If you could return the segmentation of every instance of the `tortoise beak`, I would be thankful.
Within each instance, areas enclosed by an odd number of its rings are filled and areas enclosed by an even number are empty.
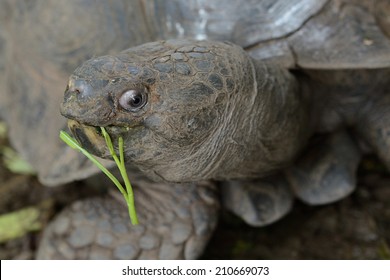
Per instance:
[[[105,80],[95,80],[89,81],[72,75],[65,90],[63,101],[60,106],[60,112],[64,117],[86,123],[92,126],[107,126],[112,122],[112,118],[114,107],[114,105],[108,97],[108,95],[104,88],[107,81]]]
[[[107,157],[109,153],[104,137],[102,136],[98,127],[91,126],[80,123],[74,120],[68,120],[68,126],[71,132],[76,139],[82,147],[92,154],[102,158]]]

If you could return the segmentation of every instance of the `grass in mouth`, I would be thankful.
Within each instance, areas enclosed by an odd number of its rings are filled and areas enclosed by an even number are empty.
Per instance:
[[[114,175],[106,168],[91,154],[88,151],[81,147],[79,143],[72,137],[64,131],[60,131],[60,139],[64,141],[70,147],[79,151],[85,155],[89,159],[115,184],[124,197],[128,206],[129,214],[131,222],[134,226],[138,224],[138,219],[134,203],[134,196],[131,184],[127,174],[124,159],[124,147],[123,138],[119,136],[118,144],[119,154],[119,158],[115,151],[113,144],[109,135],[103,127],[101,127],[101,131],[111,155],[116,164],[117,165],[124,182],[125,188],[122,185]]]

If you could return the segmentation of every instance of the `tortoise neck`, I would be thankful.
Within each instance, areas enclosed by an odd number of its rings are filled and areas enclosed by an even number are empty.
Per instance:
[[[256,84],[251,93],[254,98],[252,113],[245,118],[255,124],[252,129],[251,126],[242,129],[240,133],[248,135],[243,139],[253,139],[245,144],[254,146],[250,150],[257,150],[257,159],[264,167],[265,174],[272,171],[280,169],[291,163],[305,144],[311,133],[309,111],[309,99],[294,76],[287,70],[276,65],[268,64],[261,61],[251,60],[253,69],[253,73]]]
[[[260,61],[255,61],[248,57],[248,64],[243,66],[248,68],[241,72],[246,74],[242,76],[242,86],[240,91],[232,95],[223,121],[217,133],[218,138],[212,145],[219,148],[218,160],[212,169],[216,174],[205,176],[220,179],[245,178],[265,176],[290,164],[305,145],[311,134],[308,99],[300,87],[297,80],[288,70],[275,66],[266,64]]]

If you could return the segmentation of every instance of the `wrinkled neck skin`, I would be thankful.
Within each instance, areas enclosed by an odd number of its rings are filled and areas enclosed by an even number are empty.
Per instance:
[[[174,182],[187,182],[211,179],[219,180],[262,177],[280,169],[292,162],[306,142],[310,134],[308,110],[308,101],[295,77],[285,69],[253,60],[241,47],[227,43],[211,41],[172,40],[153,42],[126,50],[115,56],[107,56],[90,60],[75,71],[71,78],[61,107],[63,115],[75,121],[72,131],[91,152],[104,158],[111,158],[101,136],[96,131],[96,127],[104,126],[116,144],[119,136],[124,139],[126,161],[136,166],[153,179]],[[120,101],[124,93],[135,89],[148,95],[146,105],[135,111],[124,110]]]
[[[222,111],[215,116],[209,116],[216,119],[213,130],[208,136],[189,148],[181,155],[180,160],[176,160],[160,166],[155,164],[152,169],[159,179],[177,182],[184,181],[196,181],[204,179],[214,179],[221,180],[241,178],[253,178],[265,176],[284,167],[293,161],[306,142],[311,133],[308,112],[308,101],[301,91],[299,86],[293,75],[286,70],[257,61],[253,60],[245,54],[240,63],[236,63],[233,70],[235,80],[239,81],[232,91],[227,91],[222,98],[229,99]],[[145,171],[150,173],[147,167]]]

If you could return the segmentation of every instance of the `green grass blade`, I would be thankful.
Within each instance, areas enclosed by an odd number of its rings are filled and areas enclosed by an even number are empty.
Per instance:
[[[118,169],[121,164],[121,163],[116,154],[114,147],[112,143],[112,141],[109,135],[106,131],[104,127],[101,127],[101,130],[106,143],[110,153],[113,158],[113,159],[118,167]]]
[[[138,220],[135,208],[134,197],[133,191],[127,173],[124,161],[124,151],[123,138],[119,137],[118,143],[119,153],[120,159],[117,155],[113,146],[112,141],[109,135],[103,127],[101,127],[102,133],[105,139],[110,152],[114,160],[117,165],[125,184],[126,188],[126,195],[124,195],[126,201],[128,206],[129,214],[132,224],[134,225],[138,224]]]
[[[109,135],[106,131],[104,127],[101,127],[101,130],[106,143],[111,155],[116,157],[116,155],[111,139]]]
[[[110,171],[106,168],[91,154],[79,145],[79,143],[67,133],[64,131],[60,131],[60,139],[64,141],[68,146],[81,152],[98,167],[110,180],[116,185],[119,190],[124,196],[127,195],[127,194],[120,182],[117,179]]]
[[[128,177],[128,176],[125,165],[124,158],[124,146],[123,139],[121,136],[118,141],[119,150],[120,156],[120,166],[118,166],[126,187],[127,195],[127,201],[129,208],[129,213],[131,220],[133,224],[138,224],[138,219],[135,208],[134,194],[133,191],[132,186]]]
[[[103,127],[101,127],[101,130],[106,143],[112,157],[117,165],[125,184],[126,190],[124,189],[122,185],[113,174],[109,171],[91,154],[88,151],[81,147],[79,143],[72,137],[64,131],[60,131],[60,139],[64,141],[68,145],[72,148],[77,150],[84,154],[87,158],[93,162],[105,175],[110,178],[112,182],[116,185],[119,190],[124,197],[128,206],[129,214],[131,221],[133,225],[138,225],[138,219],[135,207],[134,199],[134,195],[130,181],[128,177],[124,160],[124,149],[123,138],[119,136],[119,141],[118,145],[119,149],[119,159],[116,153],[111,139],[109,135]]]
[[[78,150],[82,149],[81,147],[74,138],[73,138],[66,132],[61,130],[59,135],[60,139],[66,143],[69,146],[74,149]]]

